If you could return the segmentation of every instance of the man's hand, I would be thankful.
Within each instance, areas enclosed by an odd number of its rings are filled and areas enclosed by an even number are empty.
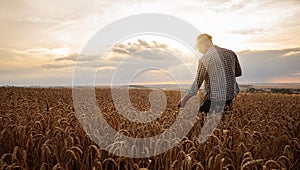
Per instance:
[[[178,108],[183,107],[184,107],[186,103],[182,102],[182,100],[180,100],[177,105]]]
[[[178,108],[183,107],[181,108],[185,107],[186,103],[188,100],[186,96],[185,96],[178,102],[177,106]]]

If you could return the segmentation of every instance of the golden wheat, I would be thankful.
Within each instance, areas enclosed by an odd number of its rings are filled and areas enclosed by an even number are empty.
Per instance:
[[[198,143],[202,120],[201,115],[195,120],[195,124],[188,135],[167,152],[146,158],[131,158],[116,156],[104,149],[109,149],[113,152],[123,151],[122,143],[117,139],[107,148],[101,148],[87,135],[80,124],[74,109],[72,98],[72,89],[64,88],[24,88],[0,87],[0,169],[110,169],[141,169],[145,170],[168,169],[197,169],[201,170],[232,169],[300,169],[300,95],[293,95],[262,93],[251,94],[245,92],[238,95],[235,101],[233,110],[224,114],[222,120],[214,131],[204,143]],[[132,122],[118,112],[113,102],[110,88],[96,89],[97,101],[102,114],[110,126],[120,133],[129,137],[146,138],[160,134],[171,127],[177,118],[178,112],[176,105],[180,97],[180,92],[173,90],[164,90],[167,97],[167,106],[161,116],[152,122],[144,123]],[[130,99],[134,107],[140,111],[147,111],[150,107],[149,96],[151,89],[130,89]],[[168,147],[173,141],[162,139],[153,144],[156,147]],[[108,141],[109,133],[94,137],[99,141]],[[138,154],[137,146],[133,145],[128,148],[133,153]],[[172,133],[172,140],[177,141],[176,133]],[[150,154],[150,148],[145,148],[145,152]],[[181,131],[185,125],[181,125],[177,131]],[[187,120],[191,115],[183,115]],[[80,108],[84,111],[88,108]],[[108,127],[102,127],[105,131]]]

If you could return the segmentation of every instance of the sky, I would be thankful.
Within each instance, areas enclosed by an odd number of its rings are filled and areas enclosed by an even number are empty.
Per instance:
[[[118,84],[127,83],[191,83],[195,74],[198,58],[192,55],[185,46],[170,38],[155,36],[139,36],[119,42],[108,51],[101,61],[99,57],[84,56],[77,60],[85,46],[97,31],[122,18],[141,13],[157,13],[170,15],[186,21],[196,27],[199,31],[212,35],[214,43],[219,46],[230,49],[236,52],[242,66],[243,76],[237,79],[240,84],[263,83],[300,83],[300,19],[300,0],[228,0],[187,0],[183,1],[167,0],[163,1],[155,0],[148,1],[130,0],[113,0],[109,1],[93,0],[82,1],[78,0],[46,0],[42,1],[32,0],[21,1],[17,0],[0,0],[0,85],[35,86],[57,86],[65,85],[71,87],[75,68],[80,67],[88,74],[93,74],[94,68],[89,68],[88,62],[99,63],[96,69],[95,83],[98,85],[107,84],[114,82]],[[85,85],[85,75],[79,75]]]

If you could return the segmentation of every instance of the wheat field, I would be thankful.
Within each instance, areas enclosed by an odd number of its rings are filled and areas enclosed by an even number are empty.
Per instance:
[[[76,116],[72,99],[72,88],[30,88],[0,87],[0,98],[0,169],[78,169],[82,170],[99,169],[131,169],[135,170],[142,169],[160,170],[177,169],[189,170],[198,169],[216,170],[223,169],[300,169],[300,94],[249,93],[243,92],[239,94],[234,103],[233,110],[224,114],[222,120],[211,136],[203,143],[198,143],[198,137],[200,130],[200,118],[186,137],[174,147],[164,153],[146,158],[132,158],[117,156],[100,147],[85,133]],[[97,102],[105,119],[110,126],[128,136],[134,137],[145,138],[159,134],[172,125],[178,112],[176,104],[180,98],[180,91],[165,90],[167,101],[167,107],[158,119],[150,123],[137,123],[129,121],[118,113],[115,109],[109,88],[96,89]],[[133,105],[141,111],[147,111],[150,107],[149,97],[150,89],[130,89],[130,98]],[[99,140],[105,140],[105,134]]]

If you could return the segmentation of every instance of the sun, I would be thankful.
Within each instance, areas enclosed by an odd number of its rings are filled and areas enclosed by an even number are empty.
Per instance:
[[[52,51],[50,52],[56,55],[65,56],[67,56],[69,54],[69,50],[65,48],[57,48],[49,50]]]

